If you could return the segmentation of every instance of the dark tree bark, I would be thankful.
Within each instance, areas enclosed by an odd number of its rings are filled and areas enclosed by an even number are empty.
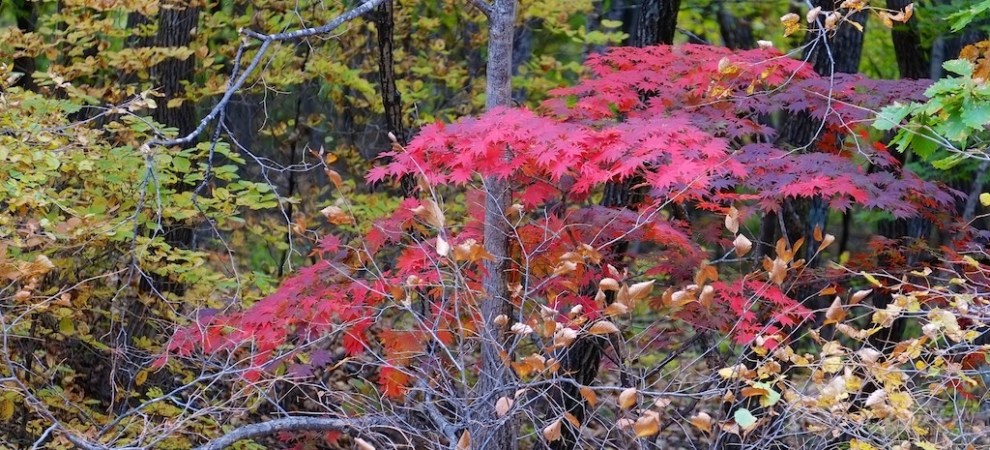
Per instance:
[[[725,6],[725,1],[720,1],[718,5],[717,17],[720,31],[724,45],[728,48],[736,50],[748,50],[756,47],[756,41],[751,27],[748,21],[734,16]]]
[[[182,136],[192,132],[196,127],[197,121],[193,102],[187,101],[172,107],[167,106],[169,100],[182,97],[185,93],[183,82],[193,82],[195,60],[191,56],[184,60],[172,58],[163,61],[151,69],[150,73],[155,86],[163,96],[158,102],[158,107],[151,111],[155,121],[178,130],[178,135]],[[163,0],[161,8],[158,17],[157,35],[147,39],[133,39],[129,43],[136,46],[149,45],[160,47],[177,47],[188,46],[192,41],[194,31],[198,23],[199,8],[189,7],[182,1]],[[122,322],[124,333],[119,333],[117,345],[128,349],[131,337],[148,335],[155,332],[144,318],[147,306],[131,299],[126,307],[128,318]],[[161,296],[168,294],[181,295],[186,291],[181,283],[169,281],[167,277],[148,275],[140,279],[139,289],[146,295]],[[166,243],[174,248],[189,249],[193,247],[193,230],[189,227],[174,223],[164,223],[162,232]],[[127,377],[118,382],[129,389],[133,386],[133,378],[126,375],[129,371],[122,371],[121,375]],[[182,192],[189,192],[193,188],[179,182],[174,188]],[[142,22],[149,19],[133,14],[128,19]],[[163,379],[154,381],[170,382],[163,374]],[[121,402],[120,407],[127,403]]]
[[[927,54],[922,45],[921,37],[917,29],[918,19],[913,17],[907,24],[895,24],[891,35],[901,79],[919,79],[928,77],[930,70]],[[886,8],[893,10],[902,10],[913,2],[909,0],[886,0]]]
[[[378,7],[373,17],[377,28],[377,39],[379,55],[379,61],[378,65],[382,99],[385,113],[386,131],[393,134],[399,143],[404,145],[408,140],[408,132],[403,123],[403,113],[401,96],[397,88],[394,67],[393,41],[394,37],[394,0],[387,0]]]
[[[191,56],[183,60],[172,58],[165,60],[154,67],[151,72],[156,85],[164,96],[162,105],[153,111],[153,116],[156,121],[178,129],[180,137],[195,130],[197,123],[193,102],[187,101],[178,106],[166,107],[167,100],[182,97],[185,93],[183,82],[193,82],[195,59]],[[198,22],[199,8],[186,6],[180,2],[160,9],[158,21],[158,32],[154,39],[154,45],[160,47],[186,47],[192,42],[193,34]],[[168,5],[172,2],[162,2]]]
[[[408,144],[409,132],[403,122],[403,112],[401,95],[397,88],[394,63],[394,0],[386,0],[376,10],[373,16],[377,31],[377,40],[379,55],[378,66],[380,87],[385,117],[386,131],[395,137],[396,143],[403,145]],[[415,179],[410,176],[404,176],[400,181],[402,195],[406,197],[412,195],[415,185]]]
[[[630,44],[639,47],[661,44],[672,44],[676,32],[677,16],[680,6],[680,0],[642,0],[635,23],[634,28],[630,34]]]
[[[10,2],[14,7],[14,14],[16,18],[16,24],[19,30],[24,33],[29,33],[35,31],[35,24],[37,20],[37,10],[38,6],[36,2],[24,0],[15,0]],[[23,57],[14,59],[13,64],[14,71],[24,74],[13,85],[29,91],[37,91],[37,85],[32,76],[36,69],[35,59],[32,57]]]
[[[820,18],[812,27],[806,37],[804,59],[809,62],[818,74],[827,77],[837,73],[857,73],[862,54],[864,33],[849,23],[842,23],[835,33],[820,28],[824,19]],[[820,228],[824,233],[827,223],[827,203],[818,197],[806,202],[796,202],[794,215],[785,215],[790,242],[794,242],[801,236],[806,238],[805,258],[812,262],[811,258],[817,249],[819,242],[813,238],[815,228]],[[801,113],[788,117],[782,125],[777,144],[800,149],[812,146],[820,131],[823,122],[805,113]],[[831,0],[819,0],[812,3],[824,10],[834,10],[839,2]],[[853,20],[865,27],[867,16],[865,11],[851,16]]]
[[[632,26],[627,29],[631,37],[630,44],[640,47],[661,44],[672,44],[676,26],[677,14],[679,10],[680,0],[645,0],[633,16]],[[582,385],[591,385],[597,377],[603,355],[608,345],[608,340],[592,336],[579,338],[560,355],[561,365],[561,372]],[[608,183],[605,187],[605,191],[600,205],[611,208],[632,208],[641,201],[644,193],[635,187],[639,181],[633,178],[620,183]],[[559,383],[555,388],[553,403],[550,414],[556,416],[561,411],[570,413],[582,424],[585,419],[585,404],[577,386],[571,383]],[[547,445],[552,450],[572,450],[576,447],[580,431],[565,420],[562,426],[562,438]],[[608,263],[621,269],[628,247],[628,242],[623,241],[615,244],[611,250]],[[593,293],[597,286],[588,288]],[[610,295],[606,302],[611,303]]]
[[[835,33],[822,29],[824,18],[820,18],[806,35],[804,59],[809,62],[819,75],[828,77],[836,73],[856,73],[861,59],[864,33],[849,23],[842,23]],[[824,234],[828,213],[828,203],[820,196],[805,200],[785,202],[778,218],[779,223],[783,224],[780,233],[793,243],[800,237],[805,237],[805,250],[801,257],[806,258],[809,266],[814,266],[816,260],[811,259],[820,244],[814,238],[814,230],[819,227]],[[745,437],[729,433],[719,433],[714,448],[735,450],[747,448],[787,449],[788,445],[784,438],[786,434],[785,425],[789,419],[784,411],[779,411],[771,421]],[[804,112],[784,118],[777,144],[802,150],[814,146],[823,122]],[[727,404],[723,410],[727,415],[740,406],[759,411],[764,408],[750,400],[739,396],[736,404]],[[798,299],[820,299],[812,293],[817,290],[816,286],[797,287],[792,295]],[[821,6],[823,10],[834,10],[840,2],[831,0],[819,0],[812,3],[816,6]],[[773,224],[764,219],[761,229],[761,238],[774,237],[770,228]],[[862,11],[851,18],[865,27],[867,15]],[[743,361],[747,366],[752,366],[758,358],[749,354]],[[806,304],[813,310],[819,310],[828,305]],[[761,254],[769,249],[760,249]]]

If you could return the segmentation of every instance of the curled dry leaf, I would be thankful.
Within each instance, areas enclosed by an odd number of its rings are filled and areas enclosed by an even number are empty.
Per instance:
[[[713,419],[708,413],[704,412],[700,412],[690,418],[690,423],[696,428],[707,433],[712,433],[712,425]]]
[[[603,278],[599,284],[599,288],[603,291],[615,291],[619,290],[620,286],[617,280],[613,278]]]
[[[834,235],[830,234],[825,234],[819,245],[818,250],[819,252],[823,250],[832,244],[836,239]]]
[[[654,280],[649,280],[651,281],[647,281],[634,284],[629,287],[628,292],[629,298],[631,302],[635,302],[644,298],[650,293],[654,284]]]
[[[494,320],[494,324],[500,327],[506,325],[508,322],[508,318],[505,314],[501,314],[497,316],[496,316]]]
[[[870,394],[867,398],[864,404],[867,407],[872,407],[883,403],[887,396],[887,392],[883,389],[879,389]]]
[[[580,394],[587,404],[591,407],[595,407],[597,403],[597,395],[592,388],[586,386],[582,386],[578,389]]]
[[[797,14],[789,13],[781,17],[780,21],[785,26],[784,37],[788,36],[796,32],[800,29],[799,20],[800,22],[800,18]]]
[[[728,231],[734,234],[738,233],[739,225],[739,211],[734,207],[730,207],[729,211],[725,217],[725,226]],[[720,60],[720,72],[721,70],[721,62]]]
[[[778,285],[782,285],[786,277],[787,271],[787,263],[779,257],[774,259],[769,270],[770,280],[774,283]]]
[[[522,335],[526,334],[530,334],[534,331],[532,327],[523,323],[518,322],[513,324],[510,330],[514,333]]]
[[[331,205],[321,209],[321,214],[324,215],[331,224],[337,225],[354,224],[354,219],[341,208],[335,205]]]
[[[559,440],[561,436],[562,419],[558,419],[543,429],[542,433],[544,437],[547,441],[552,442]]]
[[[355,438],[354,440],[356,448],[359,450],[376,450],[376,447],[368,442],[360,438]]]
[[[460,437],[456,446],[456,450],[471,450],[471,438],[469,430],[465,430]]]
[[[609,305],[605,308],[604,313],[607,316],[612,317],[625,314],[629,312],[629,308],[625,304],[616,302]]]
[[[450,251],[450,246],[448,242],[441,236],[437,238],[436,248],[437,252],[440,256],[444,256],[444,257],[448,255]]]
[[[638,393],[636,388],[627,388],[620,393],[619,398],[619,405],[621,409],[629,409],[637,404],[637,393]]]
[[[701,293],[699,297],[699,303],[703,306],[707,308],[712,304],[714,297],[715,291],[713,286],[708,285],[703,288]]]
[[[577,331],[571,328],[564,327],[557,331],[554,336],[554,347],[566,347],[573,343],[576,339],[578,335]]]
[[[833,324],[842,322],[846,316],[846,312],[841,303],[841,299],[837,296],[834,300],[831,305],[826,311],[825,316],[826,318],[825,325]]]
[[[866,290],[861,290],[856,292],[851,296],[849,301],[850,305],[854,305],[860,302],[867,296],[872,293],[872,289],[868,289]]]
[[[443,228],[445,220],[442,211],[437,203],[431,199],[427,199],[422,202],[421,205],[411,209],[412,212],[424,220],[428,224],[438,229]]]
[[[618,333],[620,331],[617,326],[613,323],[609,321],[597,321],[590,327],[589,332],[592,335],[605,335],[614,333]]]
[[[496,413],[499,418],[504,417],[512,407],[514,403],[514,400],[506,396],[503,396],[497,400],[495,407]]]
[[[752,248],[753,244],[745,235],[739,234],[733,242],[733,246],[737,257],[741,257],[747,254]]]
[[[824,26],[827,30],[832,31],[836,30],[838,26],[839,22],[842,17],[840,13],[836,12],[832,12],[827,16],[825,21]]]
[[[820,6],[812,9],[806,14],[806,20],[808,24],[813,23],[821,12],[822,8]]]

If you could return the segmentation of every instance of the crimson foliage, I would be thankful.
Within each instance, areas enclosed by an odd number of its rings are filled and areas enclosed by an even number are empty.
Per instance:
[[[172,353],[232,351],[253,342],[246,367],[249,378],[293,353],[282,350],[328,335],[337,336],[351,356],[381,348],[386,358],[379,376],[387,395],[401,395],[410,377],[406,372],[416,348],[432,338],[446,345],[469,339],[478,319],[474,306],[481,295],[483,217],[480,178],[494,176],[511,181],[514,207],[503,215],[512,224],[511,275],[513,302],[521,310],[553,311],[554,320],[576,329],[602,316],[606,304],[588,288],[606,277],[623,281],[634,276],[609,267],[619,242],[635,242],[635,276],[659,280],[672,285],[694,281],[699,285],[715,281],[703,262],[713,250],[732,247],[718,222],[711,219],[738,207],[741,219],[780,209],[787,199],[819,197],[838,212],[855,206],[887,210],[896,217],[933,217],[953,200],[951,192],[902,169],[879,139],[862,126],[874,110],[896,99],[909,100],[923,92],[928,80],[871,80],[858,75],[819,76],[805,64],[769,48],[738,52],[713,46],[685,45],[613,49],[588,61],[592,76],[573,87],[557,89],[538,111],[506,107],[453,123],[426,126],[406,148],[384,154],[387,163],[373,169],[366,178],[374,182],[406,176],[417,176],[424,191],[449,192],[460,187],[468,189],[467,215],[455,227],[437,219],[432,200],[406,199],[393,214],[378,221],[367,235],[347,243],[331,235],[315,250],[323,259],[286,280],[278,291],[242,313],[203,315],[195,326],[179,331],[171,343]],[[712,283],[714,295],[675,311],[679,318],[697,327],[721,329],[743,344],[760,334],[778,335],[812,316],[810,311],[767,280],[749,276]],[[807,148],[788,148],[775,144],[780,122],[798,112],[820,121],[820,136]],[[596,202],[605,184],[631,182],[645,197],[626,208],[605,208]],[[383,323],[384,309],[406,306],[416,298],[429,307],[414,321]],[[650,302],[658,308],[671,307],[671,291]],[[692,208],[693,218],[669,214],[672,206]],[[386,330],[370,339],[368,330],[376,326]],[[327,358],[309,358],[308,365]]]

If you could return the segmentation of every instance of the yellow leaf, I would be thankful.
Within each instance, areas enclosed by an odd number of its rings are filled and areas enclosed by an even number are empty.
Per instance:
[[[883,287],[883,284],[879,281],[872,275],[864,271],[865,272],[860,272],[860,273],[866,280],[872,284],[877,287]]]
[[[135,377],[134,381],[135,385],[140,386],[147,380],[148,375],[148,371],[146,370],[140,370],[135,376]]]
[[[990,206],[990,193],[981,193],[979,197],[980,203],[984,206]]]
[[[866,442],[854,439],[849,442],[849,450],[878,450],[874,446]]]
[[[636,405],[637,401],[637,392],[636,388],[627,388],[620,393],[619,398],[619,405],[621,409],[629,409]]]
[[[784,35],[785,37],[790,35],[801,29],[799,24],[800,18],[797,14],[790,13],[781,17],[780,21],[781,21],[785,28]]]
[[[659,414],[654,411],[646,411],[643,416],[642,416],[634,423],[633,428],[636,435],[639,438],[652,436],[660,432],[660,425]]]
[[[0,420],[9,420],[13,417],[14,413],[14,402],[10,399],[5,399],[2,401],[0,401]]]

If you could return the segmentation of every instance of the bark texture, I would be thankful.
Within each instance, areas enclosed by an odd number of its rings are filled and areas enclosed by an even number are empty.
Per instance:
[[[508,238],[510,230],[506,215],[511,202],[510,185],[505,181],[492,176],[484,179],[484,189],[486,194],[484,236],[484,248],[493,258],[485,263],[486,274],[482,281],[485,296],[481,304],[482,323],[481,332],[481,365],[477,390],[478,403],[474,409],[474,421],[470,428],[474,449],[512,450],[518,447],[516,424],[508,420],[501,420],[495,417],[494,406],[499,397],[508,393],[512,375],[501,357],[506,340],[505,331],[495,324],[495,318],[502,314],[512,317],[506,277],[510,264],[508,252]],[[498,107],[511,106],[512,98],[511,84],[513,47],[518,0],[495,0],[490,9],[489,20],[489,39],[486,90],[486,109],[490,110]]]
[[[921,37],[917,29],[918,19],[913,17],[907,24],[895,24],[891,34],[900,75],[901,78],[912,79],[921,79],[929,76],[930,67],[926,52],[922,46]],[[885,5],[888,9],[900,11],[913,2],[909,0],[887,0]]]
[[[676,32],[677,16],[680,6],[680,0],[642,0],[635,26],[631,33],[630,44],[639,47],[661,44],[672,44]]]

